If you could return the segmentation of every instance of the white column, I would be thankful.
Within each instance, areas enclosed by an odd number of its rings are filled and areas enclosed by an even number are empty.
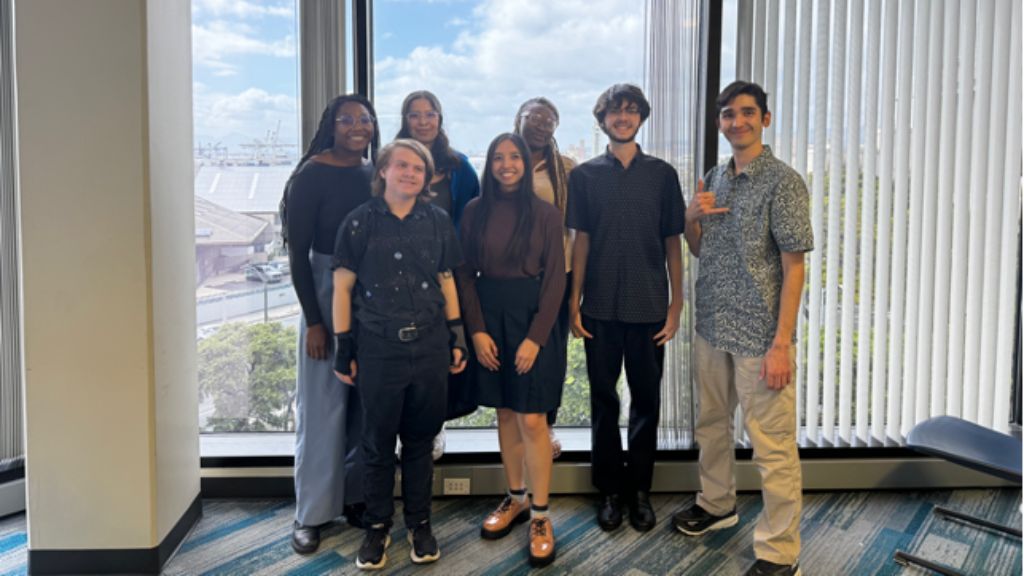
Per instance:
[[[196,501],[199,493],[198,415],[195,358],[194,249],[192,177],[190,4],[149,0],[17,1],[16,5],[18,123],[27,447],[29,562],[59,556],[61,551],[152,550],[161,545]]]

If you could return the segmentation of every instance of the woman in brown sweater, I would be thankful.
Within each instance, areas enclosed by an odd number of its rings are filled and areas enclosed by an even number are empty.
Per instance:
[[[480,535],[493,540],[507,535],[516,523],[530,519],[529,546],[531,564],[546,565],[555,558],[554,536],[548,513],[548,498],[552,463],[546,413],[559,404],[565,374],[560,374],[557,352],[551,344],[553,329],[565,289],[565,280],[562,215],[556,207],[534,196],[529,148],[520,136],[502,133],[490,145],[484,170],[482,195],[468,204],[460,226],[466,264],[457,271],[465,322],[475,347],[478,403],[497,408],[500,446],[509,492],[497,509],[484,520]],[[527,502],[525,469],[533,491],[532,504]]]

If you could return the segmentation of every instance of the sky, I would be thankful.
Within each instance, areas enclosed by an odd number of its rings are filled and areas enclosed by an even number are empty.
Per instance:
[[[600,91],[616,82],[643,83],[643,3],[629,0],[375,0],[375,100],[385,142],[396,133],[401,101],[410,90],[427,89],[437,93],[444,107],[445,126],[454,147],[471,154],[482,154],[495,134],[511,130],[515,112],[525,99],[542,94],[556,103],[562,115],[557,135],[563,149],[584,140],[587,148],[593,148],[594,124],[590,111]],[[279,126],[278,142],[297,147],[298,101],[296,6],[292,0],[193,0],[193,35],[195,134],[196,144],[236,147],[264,137]]]

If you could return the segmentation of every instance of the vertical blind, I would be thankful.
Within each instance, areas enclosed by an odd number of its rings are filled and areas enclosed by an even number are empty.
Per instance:
[[[736,75],[764,85],[774,117],[764,136],[777,156],[803,174],[809,185],[816,250],[808,257],[807,282],[799,320],[798,407],[806,445],[861,445],[900,444],[915,423],[936,415],[955,415],[1003,432],[1009,429],[1014,364],[1021,205],[1021,2],[1013,0],[738,0]]]
[[[11,0],[0,0],[0,472],[22,462],[24,451],[23,441],[19,303],[16,191],[14,140],[13,29]]]
[[[642,142],[645,151],[670,163],[676,168],[684,186],[695,179],[693,162],[696,155],[698,105],[697,101],[699,73],[698,23],[700,19],[699,1],[648,0],[645,6],[644,90],[652,106],[651,116],[644,127]],[[659,431],[659,449],[682,449],[692,446],[693,403],[689,360],[693,330],[692,306],[685,306],[676,337],[666,346],[664,373],[662,386],[663,394]],[[683,285],[688,294],[692,292],[695,268],[686,265],[684,269]]]

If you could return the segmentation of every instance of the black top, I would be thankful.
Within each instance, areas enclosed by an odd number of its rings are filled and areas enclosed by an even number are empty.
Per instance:
[[[665,257],[665,238],[681,234],[684,228],[685,206],[676,170],[669,164],[657,158],[646,155],[639,149],[627,170],[610,151],[578,166],[570,173],[567,215],[567,227],[588,233],[590,242],[583,289],[582,313],[599,320],[645,323],[665,321],[668,305],[668,282]]]
[[[389,330],[393,327],[412,324],[426,326],[443,319],[445,302],[438,278],[439,272],[455,269],[462,261],[461,252],[451,220],[443,210],[418,200],[409,214],[401,220],[392,214],[383,198],[375,197],[352,211],[346,218],[338,232],[334,251],[333,268],[343,267],[354,272],[357,277],[353,301],[359,323],[377,332]]]
[[[425,199],[430,203],[442,209],[451,216],[452,210],[452,203],[451,180],[450,175],[446,174],[442,179],[435,183],[430,183]]]
[[[286,197],[288,250],[292,281],[308,326],[313,326],[322,323],[322,316],[317,301],[315,286],[309,255],[311,250],[325,254],[332,254],[338,229],[346,215],[353,209],[371,198],[370,184],[373,176],[373,168],[370,164],[353,167],[337,167],[310,159],[300,167],[290,182]]]

